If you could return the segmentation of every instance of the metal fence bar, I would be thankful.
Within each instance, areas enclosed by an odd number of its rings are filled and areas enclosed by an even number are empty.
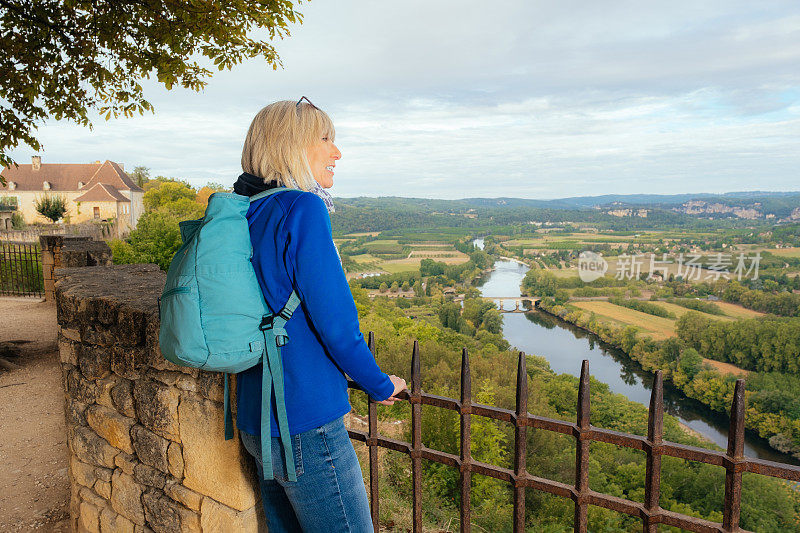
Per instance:
[[[377,403],[367,394],[368,406],[368,426],[369,436],[366,443],[368,447],[369,463],[371,516],[374,530],[379,531],[379,484],[378,451]],[[374,333],[369,331],[368,338],[368,347],[373,356],[376,356],[375,350]]]
[[[377,446],[405,453],[411,457],[413,489],[413,532],[422,532],[421,483],[421,460],[425,459],[458,468],[462,474],[460,488],[462,492],[461,531],[469,531],[469,495],[464,499],[465,476],[474,472],[509,483],[514,489],[514,531],[524,531],[525,489],[530,488],[573,500],[575,504],[574,531],[587,531],[589,504],[640,518],[645,532],[657,531],[658,523],[696,532],[744,532],[739,527],[743,471],[800,482],[800,467],[744,457],[744,380],[737,380],[732,404],[728,451],[722,452],[663,441],[663,377],[660,371],[656,373],[651,396],[647,438],[590,426],[589,375],[588,361],[583,361],[579,383],[577,424],[527,413],[527,376],[524,353],[520,353],[518,368],[516,411],[472,403],[468,353],[463,350],[461,401],[421,392],[420,349],[415,340],[412,355],[411,388],[396,395],[412,404],[412,443],[380,436],[377,430],[377,417],[371,410],[369,432],[349,430],[350,438],[368,443],[370,453],[370,475],[373,524],[377,527],[378,507]],[[662,509],[659,504],[661,459],[663,455],[724,467],[726,472],[723,524]],[[647,455],[644,504],[590,490],[588,484],[589,445],[593,440],[644,451]],[[571,435],[576,439],[575,486],[530,475],[525,468],[527,427]],[[515,424],[515,453],[513,470],[472,460],[469,441],[471,414]],[[421,408],[423,404],[455,411],[461,415],[461,456],[424,447],[421,440]],[[369,333],[370,348],[374,350],[374,336]],[[348,381],[349,388],[359,388],[354,382]]]
[[[723,516],[723,530],[732,532],[739,530],[743,464],[742,464],[744,444],[744,380],[740,379],[736,382],[730,416],[730,422],[727,451],[725,491],[725,502]]]
[[[658,533],[658,515],[660,511],[659,501],[660,497],[661,467],[661,448],[663,436],[663,417],[664,413],[663,390],[663,378],[662,371],[658,370],[655,375],[651,395],[650,405],[648,415],[648,443],[646,465],[644,505],[647,513],[644,519],[643,533]]]
[[[422,533],[421,475],[422,477],[421,466],[422,447],[421,432],[421,374],[419,348],[418,342],[414,340],[412,355],[411,383],[412,425],[412,443],[411,448],[412,478],[413,488],[412,492],[413,508],[413,533]]]
[[[577,424],[578,428],[575,433],[576,447],[575,490],[576,488],[574,526],[575,531],[586,533],[588,529],[588,495],[589,453],[590,441],[587,434],[590,424],[590,384],[588,360],[583,360],[578,391]]]
[[[527,475],[526,465],[527,451],[527,427],[522,422],[527,411],[527,398],[528,394],[527,383],[526,357],[523,352],[519,352],[516,391],[515,445],[514,466],[514,498],[513,502],[514,516],[513,529],[514,533],[525,533],[525,486],[522,482]]]
[[[41,269],[38,265],[41,260],[38,248],[34,243],[0,242],[0,295],[9,296],[43,296],[43,282]]]
[[[471,475],[472,469],[471,446],[471,378],[468,352],[465,347],[462,351],[461,380],[460,431],[460,478],[459,482],[460,488],[460,531],[464,533],[469,532],[471,527]]]

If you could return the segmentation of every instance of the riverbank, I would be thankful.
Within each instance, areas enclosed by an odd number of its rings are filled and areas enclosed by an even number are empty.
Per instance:
[[[687,372],[679,357],[670,366],[661,361],[663,344],[646,337],[640,337],[625,327],[600,323],[580,310],[571,310],[564,306],[556,304],[549,299],[543,299],[537,309],[597,337],[615,348],[633,361],[637,362],[643,370],[652,375],[656,370],[663,370],[665,380],[687,397],[698,402],[727,420],[735,382],[738,376],[728,373],[722,373],[711,365],[703,365],[700,357],[696,368]],[[777,457],[768,459],[774,461],[797,464],[798,456],[789,452],[785,438],[771,438],[786,433],[791,434],[794,422],[790,420],[767,413],[763,413],[752,407],[748,407],[746,411],[745,424],[747,429],[754,432]]]

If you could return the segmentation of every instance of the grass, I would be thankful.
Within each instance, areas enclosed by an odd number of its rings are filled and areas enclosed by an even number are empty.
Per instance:
[[[710,359],[703,358],[703,362],[707,364],[715,369],[719,372],[723,374],[728,374],[740,377],[746,377],[749,373],[749,371],[740,368],[734,365],[727,363]]]
[[[677,318],[679,318],[688,312],[692,310],[682,306],[667,302],[657,301],[653,301],[649,303],[653,303],[675,314]],[[731,316],[723,316],[704,313],[700,312],[705,317],[720,320],[725,320],[729,321],[736,319]],[[718,304],[721,302],[712,302]]]
[[[719,306],[726,315],[735,318],[754,318],[766,315],[764,313],[748,309],[736,304],[720,301],[715,301],[714,303]]]
[[[352,237],[371,236],[376,236],[380,234],[380,232],[361,232],[359,233],[351,233],[344,235],[347,237]]]
[[[666,318],[658,317],[634,310],[618,306],[606,301],[578,301],[569,303],[577,307],[596,314],[601,320],[610,321],[615,324],[630,325],[637,327],[644,333],[649,335],[655,340],[663,340],[669,337],[675,336],[675,320]]]
[[[800,247],[795,247],[793,248],[770,249],[766,250],[776,256],[785,257],[800,258]]]
[[[419,270],[419,264],[395,262],[383,261],[385,262],[380,263],[378,267],[380,269],[393,274],[395,273],[417,271]]]
[[[362,264],[378,261],[380,260],[369,254],[360,254],[356,255],[350,256],[351,259],[357,263]]]

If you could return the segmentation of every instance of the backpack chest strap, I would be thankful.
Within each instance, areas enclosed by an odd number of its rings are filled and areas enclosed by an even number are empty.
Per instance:
[[[279,433],[284,452],[284,459],[288,481],[297,481],[295,467],[294,456],[292,448],[285,403],[284,375],[280,348],[288,342],[289,338],[284,327],[301,301],[293,290],[287,303],[279,313],[274,315],[265,315],[261,327],[264,337],[264,347],[262,362],[262,401],[261,434],[262,462],[264,479],[273,479],[271,439],[270,409],[271,399],[274,391],[275,403],[275,409]]]

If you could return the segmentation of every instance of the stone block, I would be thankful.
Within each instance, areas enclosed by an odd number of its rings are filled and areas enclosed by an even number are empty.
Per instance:
[[[59,283],[56,283],[55,288],[57,312],[57,319],[60,326],[65,327],[69,327],[72,329],[78,329],[73,326],[77,326],[77,306],[78,298],[74,295],[59,289]]]
[[[111,503],[114,510],[138,525],[144,526],[145,522],[144,510],[141,503],[142,489],[136,482],[133,477],[117,469],[112,478],[112,488]]]
[[[184,466],[183,456],[180,445],[178,443],[172,442],[169,446],[167,453],[169,472],[172,476],[179,480],[183,478]]]
[[[194,511],[199,512],[203,500],[203,496],[189,489],[178,483],[172,482],[167,482],[164,489],[165,492],[169,497]]]
[[[175,371],[152,371],[152,370],[147,373],[147,377],[154,380],[158,381],[166,385],[171,386],[176,386],[178,382],[181,378],[186,376],[183,373]]]
[[[176,385],[179,389],[183,391],[194,392],[198,392],[198,382],[196,378],[191,376],[186,375],[182,375],[180,379],[177,381]]]
[[[113,405],[121,414],[130,417],[135,417],[136,415],[132,390],[133,386],[131,381],[123,378],[118,378],[116,385],[110,390],[110,394]]]
[[[144,427],[136,424],[132,429],[131,433],[133,441],[133,446],[140,461],[165,473],[169,473],[168,458],[168,450],[170,441],[150,431]]]
[[[96,402],[99,404],[112,409],[115,409],[110,393],[112,389],[117,383],[120,378],[119,378],[112,374],[102,379],[96,380],[97,392],[97,397]]]
[[[91,504],[101,509],[106,503],[106,501],[92,490],[84,487],[85,488],[81,488],[79,493],[82,500]]]
[[[62,363],[67,363],[73,366],[77,366],[77,357],[75,347],[75,343],[67,339],[59,337],[58,342],[60,359]]]
[[[135,453],[132,444],[130,431],[135,421],[131,418],[125,417],[119,414],[114,410],[101,405],[92,405],[87,408],[86,415],[87,423],[103,438],[111,445],[129,454]]]
[[[83,338],[85,342],[101,347],[108,348],[114,345],[117,340],[114,332],[106,328],[102,327],[87,326],[83,331]],[[88,324],[94,324],[95,322],[94,317],[86,323]]]
[[[73,368],[68,371],[66,379],[66,390],[68,395],[74,399],[87,404],[95,403],[97,395],[97,389],[95,383],[84,378],[81,372],[77,368]]]
[[[110,507],[106,507],[101,511],[100,518],[100,533],[134,533],[135,529],[134,523],[113,511]]]
[[[95,491],[98,495],[106,500],[110,500],[111,496],[111,483],[98,479],[93,487]]]
[[[110,468],[96,467],[96,474],[98,479],[103,481],[110,482],[112,478],[113,472],[114,470]],[[121,455],[125,454],[119,454],[118,457]],[[116,457],[115,459],[115,465],[116,463]]]
[[[68,341],[81,342],[81,337],[79,329],[67,328],[63,328],[59,327],[59,333],[63,340]]]
[[[72,480],[85,487],[93,487],[97,479],[96,471],[94,466],[81,462],[74,455],[70,457],[70,471]]]
[[[134,380],[139,379],[140,375],[139,370],[141,366],[141,360],[143,357],[144,348],[138,347],[129,347],[117,345],[111,348],[111,370],[116,374],[125,378]]]
[[[70,517],[70,531],[77,531],[77,524],[80,513],[80,505],[81,501],[79,493],[81,486],[76,483],[70,483],[70,501],[69,505]]]
[[[138,463],[136,456],[127,454],[120,452],[115,458],[115,465],[121,469],[125,473],[133,477],[135,467]]]
[[[241,449],[237,434],[234,439],[228,441],[224,440],[224,415],[221,406],[210,401],[184,396],[179,407],[180,433],[183,448],[184,476],[183,485],[199,493],[209,496],[222,503],[237,510],[247,510],[255,504],[256,496],[252,481],[253,477],[249,459],[245,457]]]
[[[78,365],[84,377],[90,380],[97,380],[106,377],[110,371],[110,353],[108,349],[104,347],[85,344],[77,344],[76,347]]]
[[[179,398],[177,389],[169,387],[157,382],[148,380],[141,380],[134,383],[133,391],[136,413],[139,420],[145,427],[162,436],[171,440],[179,440],[178,431],[178,404]]]
[[[55,287],[54,280],[51,278],[43,278],[43,288],[46,295],[53,294],[54,289]]]
[[[134,467],[134,478],[138,483],[161,489],[163,489],[166,482],[166,475],[158,470],[147,465],[143,464],[139,464]]]
[[[127,346],[135,346],[144,345],[146,340],[146,329],[149,313],[139,309],[134,309],[128,306],[121,306],[117,312],[116,323],[112,329],[118,343]],[[155,296],[152,304],[156,304]]]
[[[224,398],[224,377],[223,373],[217,372],[201,371],[197,377],[198,389],[201,395],[208,399],[218,402],[222,402]]]
[[[65,402],[65,418],[68,427],[81,425],[83,426],[87,425],[85,414],[88,405],[86,404],[68,397]]]
[[[99,533],[99,523],[100,511],[97,507],[86,502],[81,502],[79,509],[79,513],[78,532],[81,533],[85,532],[88,533]]]
[[[114,460],[119,451],[99,436],[90,428],[83,426],[78,426],[73,429],[70,441],[70,445],[73,452],[82,462],[92,465],[114,468],[115,465]]]
[[[263,513],[259,513],[255,506],[245,510],[239,511],[221,504],[206,496],[203,500],[201,511],[201,525],[203,533],[233,533],[237,532],[246,533],[254,532],[265,533],[267,530],[265,521],[263,517]]]
[[[177,531],[186,532],[200,532],[200,520],[197,514],[170,499],[161,490],[147,489],[142,497],[147,523],[157,533],[172,533]]]

